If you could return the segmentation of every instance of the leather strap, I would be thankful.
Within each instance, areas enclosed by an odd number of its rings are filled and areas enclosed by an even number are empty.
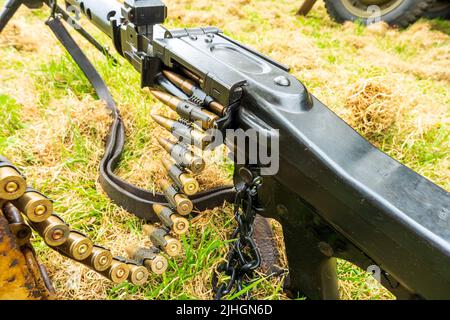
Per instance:
[[[164,195],[159,193],[153,193],[133,185],[118,177],[114,172],[119,162],[125,143],[125,131],[124,124],[116,104],[107,86],[95,68],[68,32],[59,19],[52,18],[47,21],[47,24],[61,43],[66,49],[83,72],[92,85],[100,99],[105,102],[113,120],[106,142],[105,154],[100,164],[100,172],[99,181],[103,189],[106,193],[115,203],[131,213],[149,222],[156,222],[158,219],[152,208],[153,203],[159,203],[164,205],[168,205]],[[198,194],[190,198],[193,202],[196,209],[201,211],[219,206],[225,201],[234,202],[235,192],[233,186],[226,186]],[[164,86],[168,81],[160,75],[160,85]]]

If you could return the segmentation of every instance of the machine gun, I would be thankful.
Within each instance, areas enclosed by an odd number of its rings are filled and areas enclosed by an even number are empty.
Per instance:
[[[289,267],[288,290],[294,294],[300,293],[312,299],[339,299],[335,259],[344,259],[366,270],[371,267],[379,270],[381,284],[400,299],[450,299],[450,197],[449,193],[375,148],[316,98],[281,64],[224,35],[219,29],[212,27],[168,30],[161,26],[168,14],[165,6],[160,0],[125,0],[124,4],[111,0],[65,0],[66,5],[82,13],[99,29],[111,38],[115,48],[140,74],[142,87],[151,87],[155,95],[179,113],[185,120],[167,126],[173,132],[211,129],[226,136],[227,130],[247,132],[241,144],[237,137],[227,138],[236,162],[233,187],[228,186],[191,196],[192,204],[199,210],[213,207],[227,200],[235,203],[235,212],[239,227],[233,235],[239,239],[222,270],[232,278],[228,284],[217,285],[217,297],[229,293],[236,280],[239,288],[243,276],[258,266],[260,258],[251,238],[255,214],[278,220],[282,224]],[[33,9],[44,4],[52,8],[52,17],[46,22],[90,80],[101,99],[105,101],[115,120],[107,141],[106,153],[100,167],[100,181],[107,194],[119,205],[147,221],[157,221],[158,215],[151,208],[159,205],[176,206],[177,186],[168,186],[166,194],[155,194],[128,184],[114,174],[124,142],[123,122],[110,94],[101,78],[62,25],[61,19],[69,15],[54,1],[29,0],[25,1],[9,0],[0,17],[0,31],[22,3]],[[164,146],[179,165],[178,170],[189,170],[187,145],[165,142]],[[77,24],[76,29],[97,47],[102,47]],[[198,127],[191,124],[199,120]],[[268,154],[273,161],[268,163]]]

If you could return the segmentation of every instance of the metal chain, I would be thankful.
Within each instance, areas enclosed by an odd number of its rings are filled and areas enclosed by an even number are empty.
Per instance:
[[[236,186],[237,192],[234,205],[234,216],[237,223],[237,227],[232,234],[231,238],[236,240],[232,245],[225,262],[219,266],[213,276],[212,283],[215,294],[215,299],[218,300],[231,293],[235,286],[237,292],[241,291],[245,282],[249,282],[253,272],[261,265],[261,258],[260,253],[253,239],[253,226],[257,211],[255,206],[258,192],[258,190],[262,184],[262,179],[259,175],[249,184],[242,182]],[[218,274],[221,273],[226,275],[231,278],[226,282],[219,284]],[[250,299],[250,294],[248,291],[246,299]]]

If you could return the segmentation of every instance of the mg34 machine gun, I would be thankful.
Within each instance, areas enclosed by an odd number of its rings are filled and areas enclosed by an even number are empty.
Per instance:
[[[450,299],[450,197],[447,192],[375,148],[318,100],[281,64],[226,36],[215,27],[168,30],[161,25],[167,16],[166,6],[160,0],[125,0],[123,4],[112,0],[65,0],[65,8],[56,1],[24,0],[9,0],[0,18],[0,31],[21,5],[34,9],[46,4],[52,10],[47,24],[91,82],[100,98],[105,101],[114,121],[107,140],[106,151],[100,167],[100,182],[106,193],[120,206],[150,223],[160,220],[167,229],[157,229],[150,225],[143,228],[154,244],[168,255],[176,255],[180,246],[168,233],[168,229],[181,234],[186,228],[186,221],[181,219],[195,209],[202,210],[215,207],[226,200],[233,203],[238,226],[232,237],[238,239],[233,245],[225,263],[218,269],[230,277],[228,282],[213,281],[217,299],[241,287],[244,281],[260,264],[261,256],[252,238],[255,215],[279,220],[283,228],[289,271],[286,287],[293,295],[300,294],[312,299],[339,299],[335,259],[344,259],[366,270],[372,266],[379,268],[381,284],[400,299]],[[63,25],[62,21],[71,18],[67,12],[75,10],[85,15],[87,19],[110,38],[115,48],[141,75],[141,86],[150,88],[155,97],[177,112],[181,119],[177,121],[154,114],[154,119],[176,137],[177,141],[160,138],[160,144],[172,157],[164,162],[172,181],[162,183],[163,194],[155,194],[131,185],[114,174],[124,143],[124,125],[113,99],[102,79]],[[195,175],[205,167],[204,161],[194,150],[210,147],[225,142],[231,149],[235,163],[234,185],[199,193]],[[71,21],[76,30],[104,53],[103,47],[76,22]]]

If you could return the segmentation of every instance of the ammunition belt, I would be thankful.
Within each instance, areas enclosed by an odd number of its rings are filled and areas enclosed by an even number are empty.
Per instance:
[[[163,194],[150,192],[129,183],[117,176],[114,171],[118,165],[125,141],[125,127],[119,111],[113,98],[105,83],[95,68],[70,35],[58,18],[48,19],[47,24],[78,65],[92,85],[100,99],[104,101],[113,119],[113,122],[106,143],[105,154],[100,165],[100,175],[99,180],[102,187],[107,194],[115,203],[131,213],[146,221],[153,222],[157,222],[158,218],[151,209],[153,204],[169,204]],[[196,208],[201,211],[219,206],[225,201],[233,202],[235,194],[235,189],[231,186],[226,186],[204,192],[191,197],[191,199]],[[187,96],[167,80],[162,74],[157,80],[160,86],[170,92],[174,93],[183,100]],[[216,122],[225,126],[229,121],[229,115]]]
[[[84,265],[117,284],[127,280],[136,285],[140,285],[146,282],[150,271],[157,274],[164,273],[168,266],[167,259],[159,253],[163,252],[172,257],[179,255],[182,250],[181,242],[170,235],[171,231],[178,235],[188,232],[189,222],[184,216],[189,215],[195,207],[200,210],[216,207],[225,201],[233,199],[235,193],[233,187],[228,186],[196,194],[198,184],[185,169],[174,164],[170,176],[176,184],[168,183],[164,193],[154,194],[130,184],[114,174],[124,147],[125,139],[124,124],[114,100],[104,81],[59,20],[51,17],[47,24],[81,69],[93,86],[98,96],[105,102],[113,121],[107,140],[105,154],[101,162],[99,179],[102,187],[111,199],[125,209],[148,222],[161,222],[162,229],[149,224],[144,226],[143,230],[155,246],[147,249],[134,246],[127,248],[128,255],[132,260],[121,257],[114,257],[108,249],[94,244],[90,239],[80,232],[73,230],[61,217],[54,213],[52,201],[39,192],[26,185],[25,179],[15,167],[5,158],[0,157],[0,184],[4,174],[7,179],[4,186],[0,185],[6,192],[0,194],[2,209],[11,220],[10,228],[15,228],[17,241],[29,242],[32,228],[40,235],[48,246],[60,254]],[[159,80],[160,86],[170,92],[177,91],[171,83],[162,75]],[[181,188],[187,180],[191,185],[185,190],[192,196],[189,200]],[[198,108],[190,105],[192,113],[199,114]],[[224,117],[215,123],[225,123],[228,119]],[[184,94],[177,92],[179,98],[185,98]],[[188,125],[181,121],[180,125]],[[16,228],[18,224],[22,228]]]
[[[166,271],[168,265],[167,259],[160,254],[160,250],[154,247],[148,249],[135,246],[130,246],[127,250],[128,255],[132,260],[121,257],[114,257],[108,249],[95,244],[83,234],[71,228],[61,217],[54,213],[53,204],[46,196],[30,187],[26,187],[25,177],[4,157],[0,157],[0,199],[0,213],[8,222],[9,229],[15,237],[15,241],[19,247],[32,248],[30,243],[31,233],[31,228],[37,232],[48,246],[60,254],[86,266],[107,278],[115,283],[120,283],[127,280],[135,285],[142,285],[147,281],[150,271],[158,275]],[[164,233],[164,243],[153,240],[163,249],[170,244],[178,245],[179,251],[170,251],[172,257],[181,252],[181,244],[175,239]],[[45,273],[44,279],[46,283],[51,283]]]

